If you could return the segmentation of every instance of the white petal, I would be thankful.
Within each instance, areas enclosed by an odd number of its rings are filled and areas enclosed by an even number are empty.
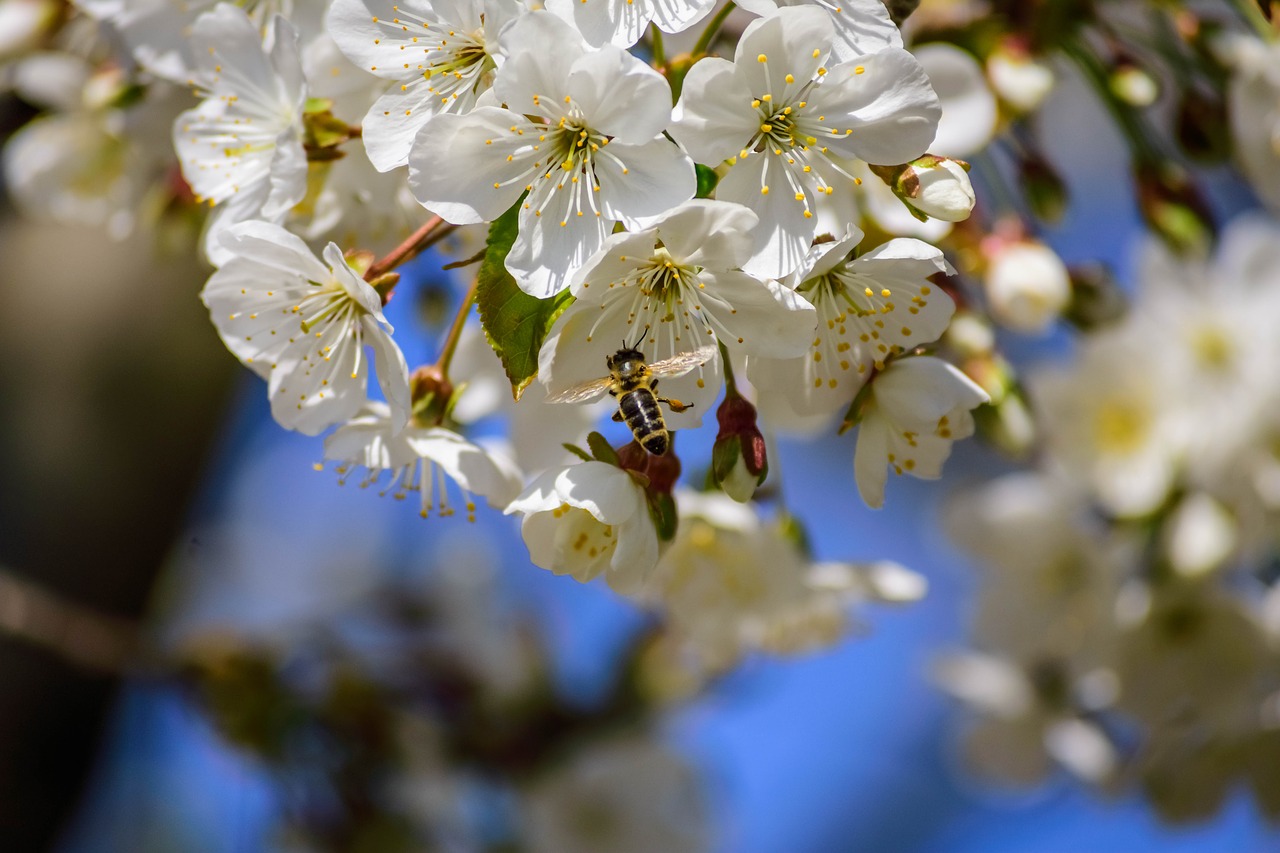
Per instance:
[[[656,566],[659,556],[659,544],[655,528],[647,511],[642,511],[617,529],[618,542],[611,559],[606,579],[611,588],[622,594],[634,594],[640,591]]]
[[[856,157],[872,164],[893,165],[905,163],[925,153],[934,139],[941,112],[939,101],[920,63],[906,50],[890,49],[833,67],[810,99],[808,112],[818,111],[837,116],[840,128],[853,130],[852,134],[833,136],[827,143],[833,153],[845,157]]]
[[[673,257],[684,263],[717,270],[736,269],[748,261],[753,254],[754,246],[749,232],[759,223],[756,214],[744,206],[728,202],[694,198],[654,222],[652,226],[661,236],[663,243]]]
[[[659,136],[642,144],[612,143],[596,157],[596,175],[600,188],[600,203],[605,217],[624,220],[656,216],[693,198],[697,187],[694,165],[687,155],[663,137]]]
[[[817,322],[817,316],[813,306],[800,295],[774,281],[762,282],[746,274],[732,271],[713,273],[704,269],[700,277],[705,285],[701,307],[719,329],[724,343],[730,347],[741,346],[748,354],[774,358],[791,358],[807,353]]]
[[[928,356],[918,356],[896,360],[874,380],[873,389],[877,406],[883,409],[886,417],[900,429],[924,433],[932,433],[939,420],[959,407],[970,409],[988,401],[989,397],[984,390],[954,366],[942,360]]]
[[[858,428],[854,462],[855,478],[860,496],[869,507],[877,509],[883,505],[885,487],[887,480],[887,471],[891,426],[878,410],[873,409],[866,413]]]
[[[566,91],[576,104],[591,127],[624,143],[641,144],[650,141],[667,127],[671,120],[671,89],[665,78],[647,64],[613,45],[585,54],[575,62],[567,83]],[[589,4],[603,5],[614,0],[589,0]]]
[[[735,73],[734,64],[722,58],[707,57],[697,61],[686,76],[681,97],[674,111],[670,133],[690,154],[697,162],[713,166],[738,153],[758,130],[759,116],[751,106],[753,95],[745,80]]]
[[[409,154],[409,186],[419,202],[430,211],[455,224],[471,224],[491,221],[507,210],[524,190],[525,183],[518,179],[535,155],[522,155],[511,161],[506,160],[527,144],[524,137],[512,131],[536,127],[524,117],[503,109],[483,106],[466,115],[441,114],[434,117],[423,126]]]
[[[439,428],[426,430],[408,430],[404,439],[416,454],[437,464],[462,488],[468,492],[484,496],[492,507],[505,508],[520,490],[519,472],[497,461],[489,452],[450,430]]]
[[[366,314],[363,318],[365,340],[372,346],[375,357],[375,367],[380,387],[390,407],[390,420],[394,434],[408,422],[411,409],[411,398],[408,368],[404,355],[390,335],[381,327],[373,316]]]
[[[742,269],[761,278],[779,278],[799,267],[804,261],[814,235],[815,220],[804,217],[805,202],[795,199],[784,158],[768,152],[752,155],[733,166],[717,187],[717,198],[744,205],[756,213],[760,221],[752,235],[758,248],[757,253]],[[768,194],[761,191],[766,187],[770,188]]]
[[[833,25],[831,17],[824,9],[814,6],[780,8],[775,15],[754,21],[745,29],[736,49],[734,62],[738,74],[742,76],[756,98],[770,92],[776,104],[790,104],[816,75],[818,68],[826,63],[831,49]]]

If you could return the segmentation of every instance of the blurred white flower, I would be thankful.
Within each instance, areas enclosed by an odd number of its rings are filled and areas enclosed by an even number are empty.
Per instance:
[[[1013,785],[1030,786],[1041,782],[1052,770],[1055,762],[1083,780],[1095,783],[1105,782],[1117,768],[1120,756],[1100,727],[1080,714],[1073,696],[1074,688],[1070,674],[1054,663],[1044,662],[1026,667],[992,656],[969,653],[947,655],[935,663],[932,676],[941,686],[983,715],[969,726],[964,735],[963,751],[971,766],[983,774]]]
[[[1280,136],[1280,43],[1267,44],[1256,38],[1240,36],[1231,43],[1232,49],[1228,56],[1232,66],[1232,75],[1227,87],[1227,103],[1235,157],[1257,195],[1273,210],[1280,210],[1280,152],[1276,141]]]
[[[1211,496],[1202,492],[1196,492],[1182,499],[1169,516],[1162,531],[1164,552],[1173,569],[1184,576],[1192,577],[1209,573],[1221,567],[1237,547],[1237,523],[1228,510]]]
[[[699,670],[715,673],[733,665],[745,654],[759,650],[792,655],[833,644],[843,636],[849,625],[848,609],[857,601],[911,602],[925,595],[925,579],[896,564],[811,563],[784,518],[763,519],[754,505],[739,503],[719,492],[676,494],[681,519],[675,539],[663,555],[642,598],[659,609],[674,640]]]
[[[698,853],[710,848],[708,821],[698,780],[687,763],[660,744],[640,735],[608,742],[585,744],[562,765],[524,791],[521,807],[524,822],[522,838],[533,853]]]
[[[1043,243],[1030,239],[997,244],[992,251],[983,281],[989,306],[993,316],[1002,324],[1018,331],[1035,334],[1044,333],[1068,305],[1071,295],[1070,275],[1065,265],[1055,252]]]
[[[976,59],[967,51],[948,43],[935,42],[914,46],[912,51],[925,70],[941,103],[942,113],[934,140],[929,147],[930,151],[950,157],[962,157],[979,152],[990,142],[995,133],[998,115],[996,100]]]
[[[988,55],[986,62],[986,71],[991,85],[1002,101],[1020,113],[1034,112],[1045,100],[1055,85],[1055,75],[1049,67],[1029,54],[1025,49],[1016,48],[1007,43],[999,46]]]

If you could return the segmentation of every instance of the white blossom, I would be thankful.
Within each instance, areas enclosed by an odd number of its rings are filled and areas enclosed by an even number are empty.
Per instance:
[[[441,114],[426,122],[410,154],[410,185],[422,205],[451,222],[465,224],[494,220],[527,191],[519,216],[519,234],[505,263],[523,290],[541,298],[565,289],[570,274],[600,248],[615,222],[655,216],[693,197],[696,185],[692,161],[661,135],[671,116],[670,86],[655,70],[612,44],[591,51],[568,25],[550,13],[534,11],[505,29],[500,38],[506,60],[495,81],[493,93],[508,108],[480,107],[465,115]]]
[[[869,506],[877,508],[882,505],[888,468],[923,479],[938,479],[953,442],[973,434],[974,424],[970,410],[990,399],[984,390],[952,365],[929,355],[894,359],[872,382],[859,426],[854,464],[859,493]]]
[[[378,381],[387,400],[394,429],[405,425],[409,412],[408,369],[403,355],[391,337],[391,327],[383,315],[380,296],[349,267],[336,243],[326,246],[322,263],[298,237],[271,223],[253,221],[230,227],[222,236],[222,250],[227,259],[208,281],[201,295],[227,348],[267,381],[273,416],[283,426],[314,436],[332,424],[351,418],[366,402],[367,360],[362,349],[367,342],[374,350]]]
[[[748,376],[762,392],[762,403],[772,406],[783,401],[797,414],[830,414],[849,405],[874,368],[883,368],[887,358],[941,337],[954,311],[953,299],[928,281],[930,276],[953,272],[939,249],[912,238],[897,238],[861,255],[854,254],[863,234],[856,231],[844,240],[816,245],[788,283],[816,308],[818,324],[807,351],[800,358],[751,358],[748,363]]]
[[[307,160],[302,141],[302,112],[307,94],[297,49],[296,31],[281,17],[272,20],[269,49],[264,48],[257,29],[242,10],[229,4],[221,4],[196,20],[191,37],[206,99],[196,108],[183,113],[174,124],[174,144],[186,179],[199,200],[220,206],[211,218],[203,245],[208,258],[217,265],[227,259],[217,235],[231,225],[254,218],[278,223],[306,194]]]
[[[752,255],[751,231],[757,217],[742,205],[696,199],[678,207],[644,229],[610,236],[602,247],[572,279],[571,291],[578,300],[556,321],[540,352],[539,377],[553,393],[604,373],[605,359],[618,349],[620,342],[641,340],[640,347],[649,361],[656,362],[721,341],[731,349],[770,358],[797,355],[805,350],[815,327],[815,312],[806,301],[776,282],[762,282],[738,270]],[[662,381],[662,393],[695,406],[688,414],[672,413],[671,424],[677,427],[698,425],[719,392],[721,368],[718,355],[686,375]]]
[[[504,455],[487,450],[449,429],[437,426],[402,425],[385,403],[369,402],[351,419],[325,438],[324,459],[338,463],[340,482],[345,482],[356,467],[366,469],[360,487],[379,486],[383,495],[391,494],[400,501],[411,492],[419,492],[420,516],[426,519],[433,511],[443,518],[455,513],[448,501],[445,477],[453,481],[462,492],[462,503],[469,521],[474,521],[476,505],[471,495],[481,495],[494,508],[504,509],[521,489],[522,475]],[[383,472],[390,472],[389,480],[384,484],[380,481]]]
[[[604,574],[610,586],[622,593],[640,590],[658,560],[659,548],[657,533],[650,517],[645,491],[628,472],[599,461],[588,461],[546,471],[507,507],[506,514],[522,513],[521,531],[533,564],[557,574],[568,574],[582,583]]]
[[[888,48],[827,67],[832,54],[831,16],[817,8],[785,8],[748,26],[739,42],[733,62],[709,57],[696,62],[687,75],[671,133],[698,162],[714,166],[731,157],[734,165],[716,187],[717,199],[742,203],[756,212],[760,220],[754,235],[760,246],[757,256],[743,269],[768,278],[786,275],[801,264],[816,232],[815,206],[818,199],[835,193],[852,194],[848,160],[857,159],[884,165],[902,164],[923,154],[934,137],[941,108],[918,60],[899,48]]]
[[[413,140],[426,121],[440,112],[467,113],[492,86],[497,61],[498,33],[522,11],[516,0],[464,0],[460,3],[437,0],[334,0],[328,11],[327,26],[340,49],[356,66],[395,83],[371,105],[361,125],[367,156],[380,172],[406,165]]]

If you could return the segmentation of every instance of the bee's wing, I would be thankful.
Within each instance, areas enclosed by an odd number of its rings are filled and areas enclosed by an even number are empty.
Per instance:
[[[611,375],[583,382],[549,396],[546,401],[550,403],[577,403],[591,400],[605,393],[610,387],[612,380]]]
[[[693,351],[678,354],[672,357],[649,365],[650,371],[654,378],[669,378],[681,375],[709,361],[717,353],[717,346],[708,345]]]

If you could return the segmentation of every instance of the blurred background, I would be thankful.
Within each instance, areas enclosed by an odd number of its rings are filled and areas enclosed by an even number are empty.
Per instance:
[[[789,505],[806,507],[803,520],[816,559],[894,559],[929,578],[928,597],[909,608],[862,607],[856,630],[835,647],[791,659],[755,655],[689,697],[658,702],[637,696],[655,620],[599,582],[583,586],[531,566],[514,520],[482,507],[473,524],[460,517],[419,519],[414,508],[314,469],[322,442],[277,427],[259,382],[225,352],[197,295],[208,273],[190,249],[143,228],[118,241],[95,228],[33,223],[6,207],[0,215],[0,440],[6,462],[0,480],[0,850],[104,851],[426,850],[783,853],[843,851],[1280,851],[1280,833],[1241,786],[1219,808],[1192,821],[1169,822],[1131,788],[1089,789],[1060,769],[1036,786],[1017,788],[975,774],[958,747],[970,719],[928,677],[939,654],[966,645],[973,617],[975,568],[942,533],[944,507],[956,491],[1014,466],[983,442],[959,444],[941,483],[895,478],[883,511],[869,511],[855,498],[851,436],[781,442],[776,451]],[[1070,191],[1071,208],[1040,235],[1068,263],[1104,260],[1129,290],[1146,230],[1128,181],[1125,145],[1077,75],[1059,67],[1060,81],[1036,119],[1036,134]],[[413,263],[387,311],[411,365],[430,359],[460,295],[433,252]],[[1041,337],[1002,335],[1002,350],[1019,365],[1064,358],[1073,342],[1064,331]],[[1210,205],[1221,220],[1254,204],[1233,171],[1203,172]],[[0,105],[5,132],[30,116],[16,97]],[[710,452],[710,425],[684,443],[692,458]]]

